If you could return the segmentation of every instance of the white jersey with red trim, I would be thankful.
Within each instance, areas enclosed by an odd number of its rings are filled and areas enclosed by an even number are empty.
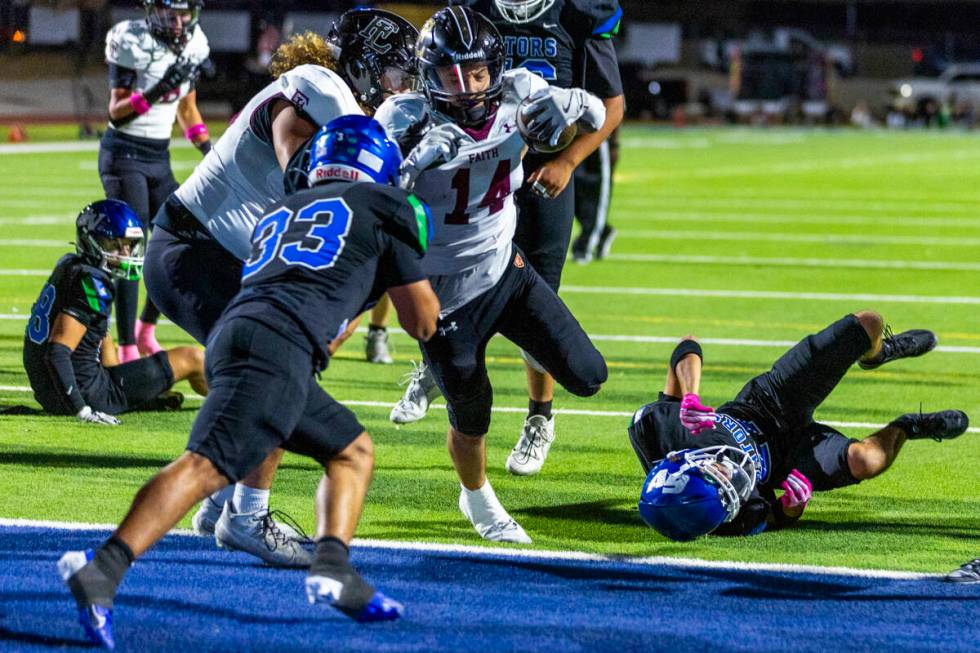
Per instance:
[[[321,66],[301,65],[285,73],[253,97],[238,115],[204,159],[176,192],[176,196],[224,248],[243,261],[249,257],[252,230],[266,208],[284,198],[283,173],[273,147],[270,110],[273,100],[282,99],[291,102],[298,111],[320,126],[340,116],[363,113],[349,88],[339,75]]]
[[[424,271],[432,280],[444,314],[451,312],[492,287],[501,277],[509,261],[517,218],[513,194],[521,187],[523,180],[522,160],[527,147],[517,129],[516,116],[520,103],[533,93],[549,86],[542,78],[522,68],[503,73],[501,99],[494,115],[474,137],[475,142],[463,145],[453,160],[422,172],[416,179],[413,191],[429,205],[432,215],[434,233],[427,253],[422,262]],[[375,116],[392,138],[404,144],[421,129],[455,121],[434,110],[423,96],[416,94],[392,96],[379,108]]]
[[[135,71],[137,80],[133,90],[145,92],[157,84],[170,66],[179,58],[170,48],[152,35],[144,19],[120,21],[107,33],[105,55],[107,63]],[[169,139],[176,119],[177,103],[193,89],[191,83],[185,81],[176,89],[153,104],[148,112],[115,129],[123,133],[138,137],[156,139]],[[193,34],[179,55],[198,65],[209,57],[210,51],[208,41],[201,27],[196,25]]]

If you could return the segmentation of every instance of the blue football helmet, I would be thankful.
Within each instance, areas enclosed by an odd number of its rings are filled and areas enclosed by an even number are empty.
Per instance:
[[[402,158],[398,145],[390,139],[380,123],[364,115],[348,115],[332,120],[315,135],[310,147],[310,160],[307,172],[310,187],[328,181],[368,181],[397,186]]]
[[[83,208],[76,219],[76,251],[85,263],[103,269],[115,278],[135,281],[141,278],[146,240],[140,219],[125,202],[108,199],[94,202]]]
[[[709,533],[722,524],[733,520],[755,487],[756,479],[756,465],[748,453],[736,448],[722,445],[705,448],[684,450],[670,453],[664,460],[650,470],[643,487],[638,505],[641,516],[645,522],[667,538],[677,541],[688,541]]]

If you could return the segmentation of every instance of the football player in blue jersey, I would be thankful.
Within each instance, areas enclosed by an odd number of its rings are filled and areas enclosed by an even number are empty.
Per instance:
[[[930,330],[911,330],[893,336],[877,312],[862,311],[846,316],[798,343],[775,362],[771,370],[751,379],[734,399],[716,409],[703,405],[699,393],[703,354],[699,342],[691,336],[680,341],[671,357],[665,387],[658,400],[637,410],[629,428],[629,438],[647,476],[640,500],[640,511],[645,520],[667,538],[684,541],[709,533],[747,535],[793,524],[802,514],[814,491],[826,491],[855,484],[882,474],[893,463],[907,439],[951,440],[968,429],[968,416],[960,410],[905,414],[862,440],[848,438],[830,426],[813,420],[813,414],[855,362],[864,369],[873,369],[895,360],[923,355],[936,347],[937,339]]]
[[[364,116],[346,116],[331,121],[313,140],[309,176],[312,188],[271,207],[259,221],[253,234],[251,252],[244,264],[242,287],[218,323],[207,348],[207,373],[212,391],[194,422],[185,454],[163,469],[140,490],[120,526],[97,552],[69,551],[58,562],[59,571],[74,595],[85,632],[97,645],[113,647],[111,613],[116,590],[130,565],[179,521],[195,503],[248,473],[279,446],[314,458],[325,469],[316,497],[317,527],[316,551],[306,579],[306,596],[310,603],[323,603],[360,622],[398,619],[403,606],[375,589],[350,565],[348,547],[356,528],[373,471],[373,441],[352,412],[329,396],[317,383],[317,373],[328,365],[330,342],[346,328],[347,322],[387,291],[405,331],[423,342],[434,334],[440,305],[419,265],[432,235],[428,208],[414,195],[396,188],[401,155],[378,123]]]
[[[250,236],[263,211],[306,182],[304,159],[308,142],[321,126],[342,115],[372,113],[387,95],[412,87],[414,64],[412,49],[418,31],[401,17],[381,10],[361,9],[344,12],[327,38],[310,32],[295,35],[277,49],[269,71],[277,78],[255,95],[236,117],[208,155],[166,202],[154,220],[155,228],[146,253],[146,285],[149,295],[164,314],[203,345],[229,302],[240,289],[243,263],[250,255]],[[291,528],[270,518],[269,492],[282,452],[274,452],[267,462],[240,482],[205,500],[192,521],[196,533],[213,537],[222,547],[247,551],[271,564],[291,565],[304,550],[296,544]]]
[[[450,5],[462,5],[488,18],[501,34],[504,48],[504,69],[528,69],[557,89],[581,88],[600,99],[605,108],[604,121],[595,131],[580,130],[576,138],[559,153],[530,152],[523,160],[523,183],[513,196],[519,212],[514,241],[547,284],[557,293],[570,241],[575,208],[573,172],[604,141],[622,121],[625,103],[617,57],[611,37],[618,32],[622,15],[618,0],[449,0]],[[554,377],[524,352],[529,398],[527,416],[520,436],[504,466],[511,474],[534,475],[541,470],[556,434],[553,413]],[[437,390],[424,365],[419,367],[390,418],[398,424],[421,420]]]
[[[113,280],[139,281],[141,274],[145,240],[140,218],[125,203],[115,200],[102,200],[85,207],[76,218],[76,253],[63,256],[48,279],[32,309],[24,337],[23,360],[35,398],[46,412],[62,415],[74,415],[83,422],[116,425],[121,423],[114,415],[148,406],[177,381],[187,379],[198,394],[208,394],[203,369],[203,351],[193,347],[179,347],[120,364],[108,327],[115,297]]]
[[[198,23],[202,0],[143,0],[145,19],[124,20],[113,27],[106,36],[105,57],[109,67],[110,99],[108,109],[110,121],[100,143],[99,173],[107,198],[123,200],[134,210],[146,228],[164,201],[178,186],[171,169],[169,151],[171,133],[176,119],[187,138],[205,155],[210,149],[209,134],[197,106],[195,82],[202,69],[210,64],[208,40]],[[136,320],[139,284],[134,280],[116,279],[117,313],[116,317],[120,361],[127,362],[162,350],[154,335],[159,312],[151,301],[146,301],[140,319]]]

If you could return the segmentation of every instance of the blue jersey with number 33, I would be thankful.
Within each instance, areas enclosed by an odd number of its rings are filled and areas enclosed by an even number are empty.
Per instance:
[[[221,319],[243,316],[263,323],[303,346],[310,343],[320,366],[326,366],[328,345],[366,305],[377,300],[387,288],[412,283],[425,278],[419,263],[427,248],[431,220],[426,206],[412,194],[389,186],[371,183],[329,182],[294,195],[267,211],[253,231],[251,255],[243,267],[242,288]]]

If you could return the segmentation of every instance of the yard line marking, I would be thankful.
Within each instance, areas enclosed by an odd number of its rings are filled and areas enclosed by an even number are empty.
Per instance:
[[[55,216],[51,215],[43,216],[33,216],[21,218],[0,218],[0,225],[6,226],[9,225],[26,225],[30,226],[51,225],[58,224],[71,225],[74,219],[69,213],[61,216]]]
[[[619,231],[620,236],[641,239],[687,240],[694,242],[707,240],[718,241],[749,241],[753,242],[766,241],[782,243],[793,242],[832,244],[850,243],[863,245],[880,244],[909,245],[931,245],[955,247],[980,247],[980,237],[942,237],[936,236],[861,234],[806,234],[782,232],[733,231],[715,232],[699,230],[640,230],[624,229]]]
[[[708,560],[692,558],[661,556],[627,556],[607,555],[576,551],[560,551],[536,549],[514,549],[469,545],[354,538],[353,545],[361,547],[457,554],[467,556],[570,561],[579,562],[607,562],[631,564],[641,566],[671,566],[693,569],[725,569],[730,570],[787,573],[797,573],[897,580],[923,580],[940,578],[943,574],[897,570],[865,569],[836,566],[803,565],[786,563],[766,563]],[[9,518],[0,518],[0,526],[19,528],[42,528],[72,531],[114,531],[118,524],[105,524]],[[183,537],[201,537],[190,530],[174,528],[168,535]]]
[[[718,289],[714,290],[700,289],[588,286],[563,285],[559,294],[612,294],[650,296],[735,298],[820,301],[877,302],[906,303],[954,304],[975,305],[980,304],[980,297],[958,296],[894,295],[862,293],[805,293],[774,291],[736,290]]]
[[[733,213],[703,211],[663,210],[648,206],[636,209],[627,208],[617,205],[615,207],[617,222],[640,223],[655,223],[659,222],[680,223],[685,222],[739,224],[761,224],[862,225],[891,229],[894,225],[920,229],[936,227],[951,227],[980,229],[980,220],[974,217],[952,218],[945,217],[935,218],[911,216],[901,217],[886,213],[875,217],[847,214],[830,215],[809,213],[797,215],[787,214],[767,214]],[[980,207],[974,211],[980,212]]]
[[[736,207],[756,209],[766,208],[779,209],[804,209],[812,212],[815,206],[833,206],[853,210],[859,209],[863,212],[893,212],[918,207],[930,213],[942,213],[950,211],[965,212],[974,212],[980,205],[980,198],[974,201],[963,200],[958,202],[945,200],[936,203],[923,198],[898,200],[882,199],[874,200],[818,197],[808,198],[729,197],[716,195],[706,196],[684,193],[675,194],[655,192],[651,197],[623,196],[616,200],[624,204],[640,204],[648,207],[669,204],[678,205],[682,207],[700,206],[707,207],[719,207],[729,210]]]
[[[94,152],[99,151],[100,143],[97,139],[93,141],[64,141],[41,143],[13,144],[0,144],[0,154],[36,154],[51,153]],[[170,148],[187,149],[191,147],[190,143],[181,138],[173,138],[170,142]]]
[[[787,348],[795,345],[799,341],[789,340],[771,340],[703,337],[697,339],[706,345],[766,348]],[[675,344],[680,340],[680,336],[626,335],[610,334],[588,334],[591,340],[597,342],[626,342],[652,344]],[[973,354],[980,354],[980,346],[963,346],[939,345],[932,351],[946,353]],[[24,313],[0,314],[0,320],[23,321],[31,315],[28,311]],[[389,328],[387,332],[391,335],[409,336],[404,330],[399,328]],[[168,319],[162,319],[157,323],[161,325],[174,326]],[[356,329],[356,333],[367,333],[368,329],[362,326]]]
[[[980,263],[967,262],[850,259],[777,257],[677,255],[645,254],[609,254],[606,260],[659,263],[681,263],[742,266],[763,266],[873,269],[910,269],[948,271],[980,271]]]
[[[631,418],[636,411],[594,410],[563,408],[555,408],[552,412],[562,415],[617,418]],[[847,421],[831,421],[821,420],[821,423],[837,428],[855,428],[879,430],[886,425],[882,423]],[[337,399],[340,403],[350,406],[389,409],[394,405],[394,401],[379,401],[347,399]],[[527,414],[527,407],[492,406],[491,411],[495,413],[508,414]],[[31,387],[0,385],[0,392],[32,392]],[[437,403],[431,404],[431,408],[443,411],[447,409],[441,398],[436,398]],[[203,402],[205,398],[191,394],[185,397],[185,401],[192,402]],[[966,432],[975,433],[980,433],[980,427],[969,427]]]
[[[48,248],[64,248],[72,243],[68,240],[30,239],[2,239],[0,242],[0,247],[25,247]]]

